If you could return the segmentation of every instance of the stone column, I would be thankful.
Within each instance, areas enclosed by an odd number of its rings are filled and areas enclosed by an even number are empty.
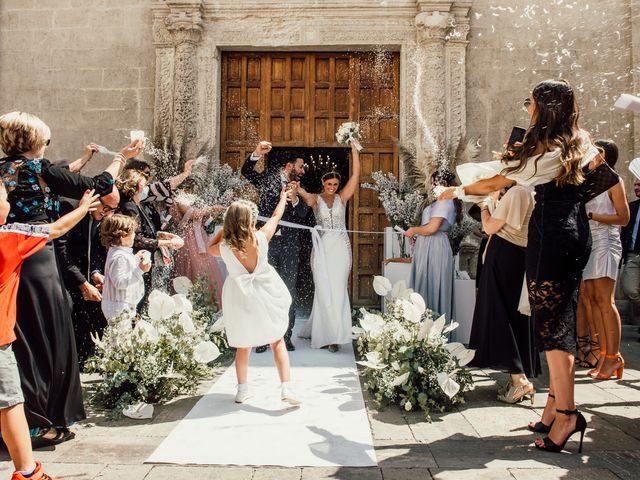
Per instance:
[[[164,150],[168,149],[171,142],[171,129],[173,121],[173,98],[174,84],[173,80],[174,70],[174,47],[173,42],[164,22],[167,12],[163,10],[154,12],[153,37],[156,50],[155,94],[154,107],[154,129],[153,140],[156,147]]]
[[[446,94],[445,87],[446,83],[445,40],[450,17],[449,13],[436,12],[420,12],[415,19],[417,31],[416,64],[416,89],[414,95],[414,107],[416,111],[417,133],[417,149],[418,155],[424,155],[429,151],[433,152],[446,141]]]
[[[466,136],[466,58],[467,36],[470,28],[468,17],[461,17],[455,16],[452,27],[448,33],[445,49],[446,65],[446,107],[447,117],[446,121],[447,129],[446,135],[449,144],[455,149],[462,138]]]
[[[197,109],[197,73],[198,69],[197,48],[203,30],[200,6],[185,10],[174,11],[165,18],[165,25],[172,38],[175,49],[174,55],[173,98],[173,123],[171,133],[171,148],[176,159],[182,159],[187,153],[191,153],[190,145],[196,137]]]

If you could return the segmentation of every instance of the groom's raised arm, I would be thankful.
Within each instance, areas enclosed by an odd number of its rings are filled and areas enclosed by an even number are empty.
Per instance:
[[[263,186],[265,179],[267,175],[266,170],[262,172],[257,172],[255,168],[257,161],[272,149],[271,143],[262,140],[257,146],[253,153],[247,158],[242,166],[241,171],[242,175],[251,183],[257,187]]]

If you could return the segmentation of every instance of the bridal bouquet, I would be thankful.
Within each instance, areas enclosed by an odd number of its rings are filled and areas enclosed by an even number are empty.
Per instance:
[[[152,404],[167,401],[181,394],[194,394],[199,382],[210,373],[209,364],[218,358],[221,352],[217,345],[210,339],[209,328],[200,316],[194,311],[192,303],[183,292],[172,296],[155,289],[150,293],[148,314],[135,318],[135,312],[125,311],[117,318],[110,321],[101,338],[95,337],[96,353],[87,363],[87,372],[100,374],[102,378],[93,391],[93,399],[97,404],[119,412],[128,406],[141,402]]]
[[[377,404],[396,403],[407,411],[421,408],[429,421],[431,412],[442,412],[464,402],[464,393],[473,388],[472,376],[466,366],[473,358],[475,351],[467,349],[460,343],[449,343],[447,334],[459,326],[454,321],[447,325],[444,315],[434,320],[434,313],[426,308],[424,300],[418,293],[406,288],[403,280],[392,287],[388,279],[376,275],[373,284],[374,289],[378,295],[385,297],[386,313],[371,312],[361,308],[358,325],[352,328],[357,339],[357,349],[361,360],[356,363],[364,367],[364,386],[373,394]]]
[[[336,138],[338,143],[342,145],[349,145],[352,139],[359,140],[360,127],[357,122],[347,122],[342,124],[341,124],[336,134]],[[363,149],[362,145],[358,145],[357,149],[360,151]]]

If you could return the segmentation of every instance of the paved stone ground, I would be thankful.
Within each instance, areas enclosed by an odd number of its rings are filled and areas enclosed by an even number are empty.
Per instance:
[[[87,420],[76,427],[77,435],[75,440],[36,454],[49,471],[70,480],[157,480],[183,478],[238,480],[302,480],[335,479],[349,480],[496,479],[535,480],[560,479],[636,479],[640,477],[640,346],[636,327],[624,327],[622,348],[627,364],[622,381],[593,381],[581,370],[576,379],[576,398],[589,423],[583,454],[577,454],[577,441],[569,443],[569,452],[557,455],[537,451],[532,445],[535,436],[525,429],[527,422],[538,418],[546,401],[546,377],[537,379],[538,391],[534,404],[505,405],[495,401],[496,381],[504,382],[505,374],[491,371],[476,371],[476,389],[468,395],[466,405],[456,411],[436,416],[433,423],[427,423],[420,414],[401,412],[397,407],[378,411],[367,401],[379,468],[298,468],[152,465],[143,463],[146,458],[196,403],[200,397],[183,398],[157,408],[153,419],[148,421],[121,420],[109,421],[102,413],[92,412]],[[8,478],[11,468],[6,452],[0,450],[0,478]],[[202,384],[201,392],[206,392],[211,383]]]

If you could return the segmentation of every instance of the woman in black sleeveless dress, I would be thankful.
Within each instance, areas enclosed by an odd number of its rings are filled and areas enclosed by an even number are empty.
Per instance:
[[[572,89],[566,81],[547,80],[537,85],[524,103],[531,117],[531,123],[522,142],[510,147],[503,157],[506,167],[500,174],[442,194],[441,198],[462,197],[466,195],[483,195],[516,184],[535,186],[535,206],[529,225],[526,265],[527,284],[533,319],[535,323],[537,347],[546,353],[550,376],[550,393],[541,422],[529,425],[530,430],[550,434],[545,438],[536,440],[535,447],[559,453],[572,433],[581,432],[580,449],[586,425],[585,418],[575,409],[574,388],[577,296],[582,273],[589,256],[591,240],[588,222],[582,198],[583,167],[595,168],[598,151],[592,144],[587,133],[578,128],[579,110]]]

